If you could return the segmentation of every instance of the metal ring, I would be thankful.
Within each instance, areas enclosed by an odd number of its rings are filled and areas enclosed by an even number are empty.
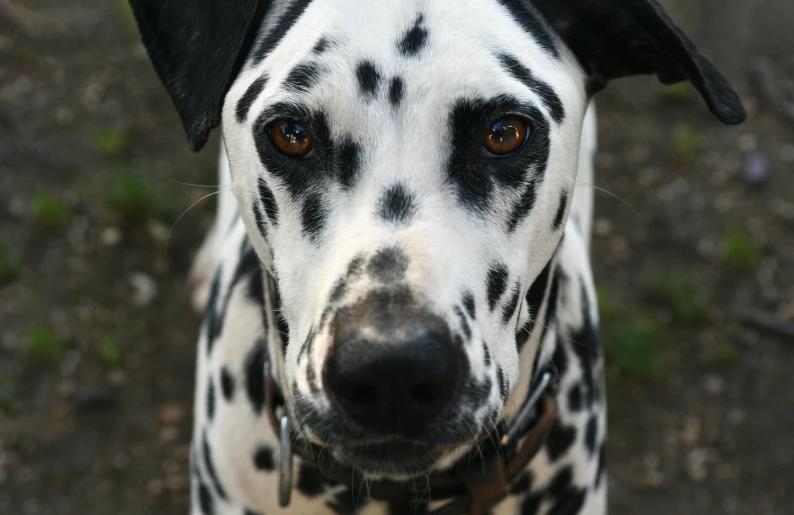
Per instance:
[[[505,439],[503,439],[503,444],[507,443],[517,436],[517,432],[527,423],[533,413],[533,409],[544,392],[548,387],[552,379],[552,374],[549,370],[543,373],[513,421],[509,429]]]
[[[293,474],[291,446],[290,445],[290,435],[289,418],[285,415],[280,418],[280,436],[278,450],[278,467],[277,471],[278,501],[280,506],[284,508],[289,505],[291,496]]]

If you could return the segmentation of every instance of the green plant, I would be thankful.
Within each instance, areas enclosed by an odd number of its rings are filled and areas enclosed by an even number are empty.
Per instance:
[[[157,209],[157,199],[156,190],[150,182],[136,174],[129,173],[111,180],[107,187],[106,194],[106,204],[110,212],[128,224],[141,225],[153,217]]]
[[[751,270],[757,268],[760,263],[762,256],[761,250],[754,241],[750,234],[743,231],[731,231],[724,234],[722,238],[722,246],[723,254],[726,264],[731,268],[737,270]]]
[[[677,157],[682,160],[688,162],[694,160],[698,151],[702,148],[703,139],[702,135],[696,129],[685,123],[681,123],[674,126],[672,132],[674,151]]]
[[[61,199],[44,190],[39,190],[34,195],[32,203],[33,215],[36,224],[46,229],[59,229],[68,226],[73,217],[72,209]]]
[[[658,298],[673,310],[674,314],[682,320],[697,320],[705,317],[711,304],[711,295],[706,283],[695,274],[681,269],[670,269],[663,272],[658,271],[647,276],[643,281],[645,289],[650,293]]]
[[[648,377],[655,376],[660,371],[662,364],[661,350],[659,343],[661,327],[654,319],[646,315],[640,315],[630,319],[628,323],[604,332],[608,335],[605,345],[608,355],[619,369],[624,372],[641,377]]]
[[[17,278],[21,270],[22,266],[21,252],[16,247],[11,245],[10,242],[0,239],[0,285],[10,282]]]
[[[105,364],[109,366],[115,366],[119,364],[121,360],[121,355],[119,346],[117,340],[113,337],[109,335],[105,335],[100,342],[99,349],[100,357]]]
[[[29,327],[27,331],[27,348],[30,355],[35,359],[39,361],[57,361],[64,355],[64,346],[61,340],[50,326],[41,324]]]
[[[107,156],[116,156],[122,153],[128,144],[129,137],[128,132],[125,128],[119,127],[114,127],[110,128],[105,128],[97,129],[94,133],[94,142],[98,151]]]

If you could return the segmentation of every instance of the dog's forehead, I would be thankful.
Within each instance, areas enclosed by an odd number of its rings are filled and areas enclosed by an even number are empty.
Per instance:
[[[533,77],[545,84],[554,84],[556,98],[569,96],[574,88],[561,54],[560,45],[536,13],[520,2],[485,1],[435,2],[410,1],[388,2],[359,2],[332,0],[324,2],[297,2],[276,11],[264,24],[261,37],[274,43],[263,60],[257,60],[258,45],[254,46],[253,57],[239,81],[248,84],[260,77],[267,77],[266,92],[253,108],[256,113],[278,103],[298,103],[313,111],[323,111],[333,131],[342,126],[347,131],[371,133],[373,127],[414,120],[423,124],[445,122],[451,105],[463,98],[488,98],[507,93],[522,101],[542,105],[543,99],[517,77],[511,59],[527,63]],[[518,13],[515,4],[523,5]]]

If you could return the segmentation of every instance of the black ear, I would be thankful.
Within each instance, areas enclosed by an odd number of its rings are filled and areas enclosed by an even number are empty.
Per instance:
[[[698,52],[694,45],[672,21],[655,0],[531,0],[536,7],[572,50],[591,79],[590,90],[595,92],[605,87],[609,80],[630,75],[655,73],[661,82],[667,84],[689,79],[717,119],[727,124],[737,124],[745,119],[746,113],[738,97],[728,82],[708,60]]]
[[[156,71],[164,84],[180,116],[192,150],[197,152],[204,146],[211,130],[219,125],[224,96],[242,65],[267,7],[272,2],[265,0],[129,0],[145,46]]]

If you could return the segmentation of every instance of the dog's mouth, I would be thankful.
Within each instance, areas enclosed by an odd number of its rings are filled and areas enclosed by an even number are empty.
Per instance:
[[[392,439],[381,442],[369,444],[358,444],[335,447],[332,451],[333,457],[340,463],[354,469],[359,470],[368,475],[388,476],[397,479],[424,474],[431,470],[449,451],[448,447],[413,442],[397,439]]]

